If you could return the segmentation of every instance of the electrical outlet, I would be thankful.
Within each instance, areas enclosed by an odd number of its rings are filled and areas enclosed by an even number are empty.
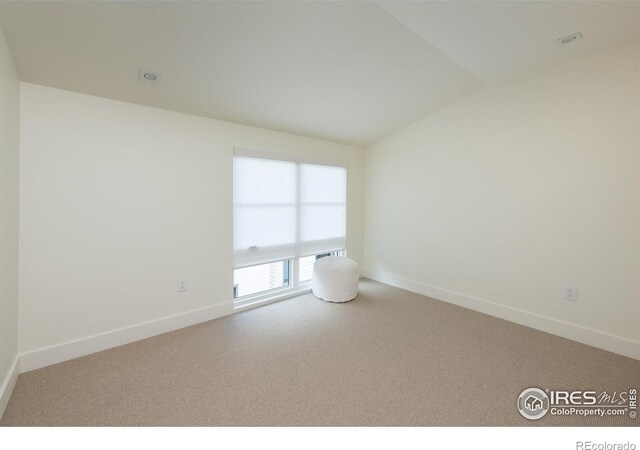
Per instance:
[[[384,249],[379,249],[377,252],[377,258],[379,261],[383,261],[384,259]]]
[[[187,277],[182,277],[177,279],[177,292],[186,292],[188,289]]]
[[[577,289],[573,287],[567,287],[565,290],[565,298],[570,301],[577,301]]]

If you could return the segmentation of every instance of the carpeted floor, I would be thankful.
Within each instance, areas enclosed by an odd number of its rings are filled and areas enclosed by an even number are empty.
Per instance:
[[[519,415],[515,404],[522,389],[532,386],[554,389],[588,389],[614,391],[640,388],[640,362],[372,281],[362,279],[360,296],[348,304],[330,304],[318,300],[309,294],[20,375],[1,425],[331,425],[484,426],[499,425],[640,425],[640,419],[609,417],[546,416],[539,421],[528,421]]]

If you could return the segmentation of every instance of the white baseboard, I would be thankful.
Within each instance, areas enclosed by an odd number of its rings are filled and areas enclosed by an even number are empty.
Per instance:
[[[139,324],[75,340],[27,352],[20,354],[20,372],[22,373],[90,354],[151,337],[228,315],[233,313],[233,304],[225,303],[186,312]]]
[[[19,356],[16,356],[5,377],[0,388],[0,420],[1,420],[8,404],[13,391],[18,379],[20,372]]]
[[[476,311],[579,342],[625,356],[640,360],[640,342],[620,336],[588,328],[583,326],[500,304],[404,278],[380,271],[369,269],[363,269],[363,276],[377,281]]]
[[[5,408],[19,374],[136,341],[229,315],[239,311],[233,309],[233,303],[224,303],[163,318],[59,344],[19,354],[0,389],[0,413]],[[640,360],[640,342],[534,313],[496,303],[378,271],[369,269],[362,269],[362,276],[430,297],[566,338],[636,359]],[[239,310],[249,309],[252,305]]]

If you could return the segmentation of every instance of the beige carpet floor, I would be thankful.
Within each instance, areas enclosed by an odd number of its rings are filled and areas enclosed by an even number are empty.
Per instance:
[[[549,416],[532,423],[519,415],[515,404],[522,389],[532,386],[555,389],[588,389],[618,391],[640,386],[640,362],[379,283],[363,279],[359,298],[347,304],[330,304],[305,295],[20,375],[1,425],[283,425],[389,426],[464,425],[547,425],[640,425],[640,419],[625,417],[592,418]]]

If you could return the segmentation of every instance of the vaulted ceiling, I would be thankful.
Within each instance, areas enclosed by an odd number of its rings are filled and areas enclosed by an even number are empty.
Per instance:
[[[144,1],[139,2],[0,2],[0,22],[23,81],[161,108],[364,146],[487,84],[499,82],[521,74],[611,46],[640,39],[640,2],[201,2]],[[160,80],[152,84],[137,80],[140,68],[160,73]],[[560,47],[555,39],[580,31],[585,39]]]

